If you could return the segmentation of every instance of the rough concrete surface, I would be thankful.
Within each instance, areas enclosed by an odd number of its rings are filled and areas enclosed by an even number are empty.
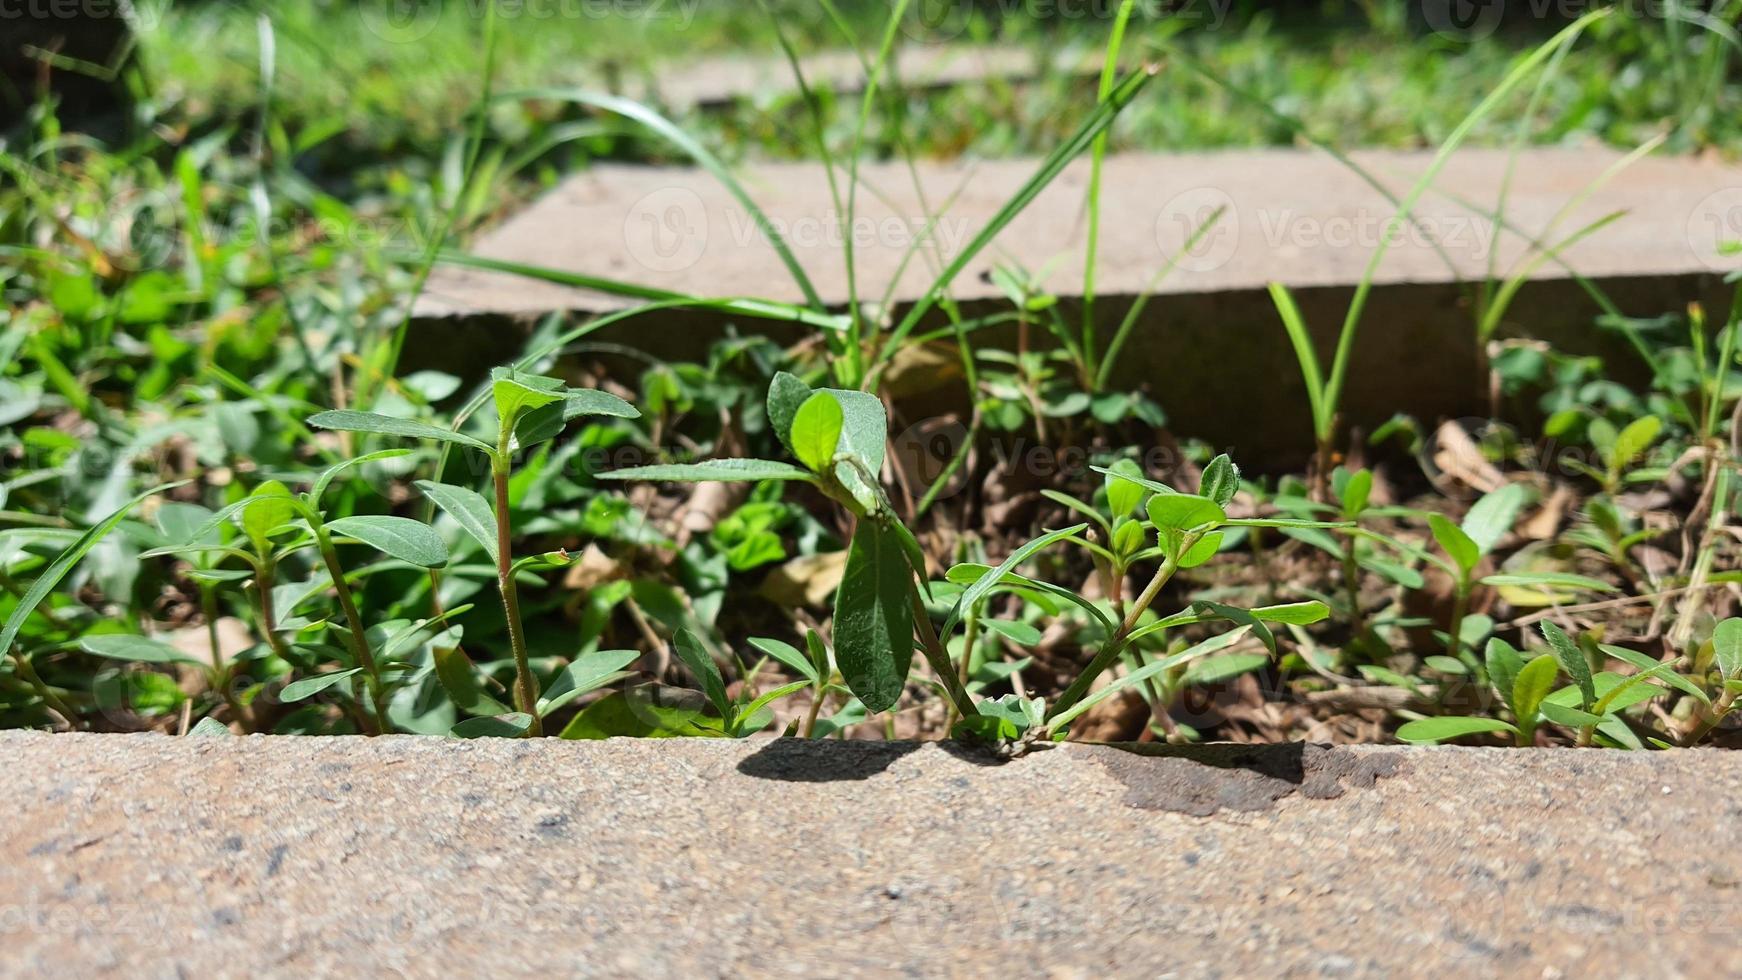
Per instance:
[[[1050,75],[1079,76],[1099,71],[1102,53],[1079,49],[1045,53],[1027,48],[992,45],[914,45],[896,49],[891,67],[905,89],[951,86],[996,80],[1021,81]],[[762,56],[715,56],[659,66],[643,80],[630,81],[628,91],[635,97],[681,108],[719,105],[742,99],[754,99],[791,94],[798,90],[790,65],[783,58]],[[867,75],[861,53],[839,49],[802,56],[799,66],[812,90],[829,90],[840,96],[862,92]]]
[[[1164,296],[1261,290],[1273,280],[1298,288],[1347,286],[1359,281],[1396,209],[1382,194],[1329,156],[1310,151],[1266,150],[1168,155],[1114,155],[1106,161],[1097,289],[1109,297],[1142,293],[1167,261],[1180,263],[1158,286]],[[581,173],[477,242],[472,251],[481,256],[584,273],[710,297],[743,296],[800,301],[802,294],[747,210],[705,171],[611,165]],[[1710,161],[1653,157],[1636,161],[1581,202],[1580,193],[1618,163],[1612,150],[1526,151],[1517,161],[1506,212],[1509,224],[1555,244],[1615,211],[1622,216],[1564,248],[1565,264],[1591,278],[1679,276],[1735,267],[1717,249],[1742,223],[1742,169]],[[896,303],[920,297],[943,261],[960,253],[1038,167],[1033,160],[930,164],[919,170],[925,203],[902,164],[866,164],[853,230],[860,296],[876,300],[892,285]],[[1441,284],[1486,276],[1492,252],[1502,276],[1531,250],[1517,235],[1497,235],[1480,210],[1493,208],[1508,169],[1507,152],[1471,149],[1454,155],[1377,271],[1377,284]],[[1050,185],[956,280],[952,293],[962,301],[1002,295],[985,274],[1000,261],[1045,275],[1044,284],[1061,295],[1080,295],[1086,226],[1083,204],[1089,164],[1079,160]],[[849,296],[843,258],[847,232],[820,164],[751,165],[739,176],[828,303],[841,305]],[[637,302],[491,272],[442,266],[431,278],[417,311],[423,317],[612,310]],[[1375,151],[1353,156],[1399,196],[1427,169],[1432,153]],[[1219,207],[1224,215],[1189,253],[1181,249]],[[1548,261],[1534,270],[1534,278],[1567,280],[1565,268]],[[904,266],[910,244],[923,236],[931,244]]]
[[[945,746],[892,743],[455,741],[413,738],[308,740],[4,733],[8,805],[0,827],[0,974],[57,976],[892,975],[999,976],[1738,976],[1742,859],[1732,842],[1742,810],[1742,756],[1714,751],[1629,754],[1571,750],[1219,747],[1136,756],[1116,748],[1068,746],[1000,765]]]

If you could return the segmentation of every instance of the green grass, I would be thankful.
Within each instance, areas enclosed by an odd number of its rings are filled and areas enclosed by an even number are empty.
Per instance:
[[[1377,29],[1346,17],[1323,22],[1259,16],[1171,39],[1215,71],[1344,146],[1439,146],[1516,57],[1543,41],[1556,21],[1466,44],[1426,34]],[[282,5],[272,11],[280,46],[275,113],[291,131],[333,134],[353,153],[429,152],[473,105],[482,68],[481,22],[469,4],[446,4],[413,43],[396,43],[369,29],[374,20],[351,6]],[[568,85],[606,90],[614,80],[647,79],[707,55],[748,55],[781,62],[779,39],[766,17],[741,5],[702,0],[689,21],[680,16],[548,19],[503,15],[498,90]],[[1544,94],[1547,121],[1530,135],[1538,143],[1597,141],[1629,149],[1651,137],[1683,106],[1677,66],[1738,54],[1719,36],[1689,28],[1678,57],[1662,22],[1617,17],[1595,30]],[[1095,78],[1087,76],[1018,88],[1002,83],[910,97],[907,126],[922,155],[1036,155],[1069,136],[1084,95],[1094,92]],[[254,14],[238,6],[196,5],[170,9],[142,40],[147,64],[162,99],[201,121],[247,117],[258,95]],[[1168,70],[1155,96],[1135,105],[1112,136],[1112,149],[1189,149],[1293,144],[1293,134],[1268,114],[1187,71]],[[815,156],[798,98],[769,93],[746,105],[682,122],[706,141],[742,154],[786,158]],[[1110,21],[1074,20],[1051,24],[975,25],[956,41],[1000,41],[1092,57],[1104,46]],[[1671,149],[1742,147],[1742,117],[1735,85],[1721,86],[1671,141]],[[782,2],[782,26],[799,53],[844,46],[818,4]],[[490,119],[496,136],[521,141],[552,121],[553,108],[503,109]],[[1468,139],[1471,145],[1505,145],[1526,108],[1520,101],[1488,114]],[[1132,20],[1125,46],[1127,65],[1171,32],[1140,14]],[[859,37],[875,39],[885,8],[880,4],[851,4],[844,15]],[[850,138],[856,103],[823,95],[825,113],[839,144]],[[609,152],[660,159],[661,148],[627,140]],[[871,151],[893,156],[893,141],[873,139]]]

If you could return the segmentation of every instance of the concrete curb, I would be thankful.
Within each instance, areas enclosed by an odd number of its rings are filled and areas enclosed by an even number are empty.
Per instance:
[[[70,976],[344,974],[431,976],[550,973],[597,975],[1321,975],[1726,976],[1742,972],[1737,933],[1742,859],[1729,843],[1741,814],[1742,755],[1705,751],[1628,754],[1595,751],[1211,746],[1147,758],[1109,747],[1066,746],[1001,765],[946,745],[774,741],[457,742],[437,739],[182,738],[4,733],[10,807],[0,834],[0,973]]]
[[[1266,286],[1273,280],[1291,286],[1321,353],[1327,359],[1355,290],[1395,209],[1383,195],[1324,154],[1265,150],[1171,155],[1116,155],[1107,161],[1096,314],[1100,350],[1156,273],[1220,207],[1224,218],[1166,277],[1138,320],[1108,379],[1116,390],[1146,388],[1168,414],[1170,430],[1277,469],[1294,465],[1311,438],[1305,383]],[[1407,228],[1377,270],[1342,406],[1345,423],[1370,431],[1401,411],[1422,419],[1488,417],[1488,381],[1476,339],[1470,284],[1485,278],[1491,253],[1503,279],[1529,250],[1517,235],[1496,236],[1474,209],[1492,206],[1509,165],[1504,151],[1472,150],[1455,155]],[[1625,214],[1563,250],[1567,265],[1593,280],[1627,315],[1654,316],[1703,301],[1712,320],[1724,317],[1730,299],[1720,273],[1737,263],[1718,254],[1719,241],[1742,217],[1742,169],[1687,158],[1643,158],[1557,221],[1557,213],[1620,158],[1608,150],[1534,150],[1518,159],[1507,214],[1514,226],[1557,241],[1617,211]],[[474,245],[479,256],[585,273],[703,296],[802,299],[783,264],[744,209],[709,176],[696,170],[602,166],[575,177]],[[860,297],[878,300],[888,287],[897,318],[928,288],[940,260],[928,247],[904,266],[906,247],[947,199],[954,203],[933,228],[945,257],[960,251],[1034,170],[1033,160],[931,165],[920,171],[929,211],[900,164],[866,165],[855,234]],[[405,366],[463,372],[514,355],[525,335],[511,326],[557,310],[584,316],[626,308],[635,302],[511,276],[448,266],[437,268],[417,306],[420,339]],[[999,262],[1042,273],[1068,324],[1078,322],[1087,163],[1071,166],[958,277],[952,291],[967,317],[1009,312],[989,272]],[[845,304],[844,219],[837,215],[821,168],[815,164],[762,164],[746,168],[742,177],[830,305]],[[1613,377],[1643,383],[1637,359],[1618,333],[1593,326],[1600,309],[1564,268],[1550,261],[1534,268],[1498,333],[1527,335],[1571,354],[1603,356]],[[653,357],[694,361],[724,329],[720,315],[666,309],[607,329],[592,339],[630,344]],[[907,386],[922,393],[901,405],[906,418],[966,415],[951,348]],[[1427,153],[1363,152],[1354,156],[1399,195],[1430,162]],[[737,329],[794,342],[804,332],[788,322],[739,320]],[[1017,328],[1006,325],[975,334],[979,345],[1012,348]]]

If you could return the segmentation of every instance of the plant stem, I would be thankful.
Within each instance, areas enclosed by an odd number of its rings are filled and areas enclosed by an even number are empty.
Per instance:
[[[69,729],[76,729],[80,727],[79,717],[39,676],[30,662],[16,647],[11,653],[19,675],[27,681],[38,696],[54,711],[63,717]]]
[[[978,639],[979,625],[978,617],[970,614],[965,621],[963,653],[957,668],[957,679],[964,689],[969,679],[973,650]],[[953,727],[956,720],[956,713],[953,705],[946,726],[946,730]]]
[[[1723,695],[1713,705],[1709,713],[1681,743],[1687,748],[1696,745],[1706,737],[1732,710],[1738,696],[1737,691],[1726,689]]]
[[[213,680],[220,696],[229,709],[232,717],[247,731],[252,731],[253,725],[250,717],[236,698],[232,689],[231,665],[227,662],[222,653],[217,623],[218,616],[215,588],[202,583],[200,587],[201,594],[202,614],[206,620],[207,638],[211,653],[212,673]]]
[[[1135,627],[1143,612],[1151,605],[1162,589],[1178,569],[1178,557],[1170,556],[1162,564],[1150,582],[1129,609],[1117,631],[1052,706],[1046,716],[1049,720],[1071,707],[1089,693],[1095,679],[1115,662],[1126,646],[1126,638]],[[1181,544],[1177,554],[1185,554],[1196,542],[1199,536],[1189,535]]]
[[[531,669],[521,618],[516,585],[512,569],[512,533],[509,512],[508,490],[510,463],[508,444],[510,429],[504,425],[497,453],[492,460],[498,547],[498,585],[504,608],[516,673],[514,696],[516,710],[529,716],[532,720],[525,737],[540,737],[543,733],[536,707],[540,693],[538,682]]]
[[[255,579],[260,619],[260,627],[268,645],[279,658],[288,661],[290,652],[283,640],[277,633],[275,618],[274,602],[272,594],[275,584],[276,562],[269,556],[264,556],[255,567],[256,573]]]
[[[965,688],[958,678],[946,651],[942,647],[916,584],[910,583],[910,596],[913,608],[915,625],[919,632],[924,654],[933,672],[937,675],[951,702],[955,712],[964,719],[975,718],[980,716]]]
[[[347,620],[353,653],[359,665],[363,668],[374,714],[374,734],[390,734],[392,730],[386,711],[385,693],[378,666],[365,633],[364,625],[329,533],[322,521],[311,521],[319,549],[335,588],[341,608]]]
[[[1453,608],[1448,637],[1448,655],[1455,659],[1460,659],[1461,645],[1461,626],[1466,615],[1469,593],[1469,584],[1465,581],[1460,581],[1456,588]]]
[[[825,684],[819,683],[814,691],[812,704],[807,713],[801,732],[801,738],[809,739],[814,736],[814,729],[820,713],[821,708],[826,697]]]
[[[1365,619],[1360,602],[1360,578],[1359,567],[1355,553],[1355,539],[1351,537],[1346,540],[1343,556],[1344,583],[1350,607],[1351,624],[1357,637],[1364,639],[1367,632]]]

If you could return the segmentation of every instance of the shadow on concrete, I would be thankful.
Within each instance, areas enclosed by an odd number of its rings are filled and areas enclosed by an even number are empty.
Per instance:
[[[760,750],[739,763],[738,772],[751,777],[787,782],[819,782],[862,781],[883,772],[898,759],[920,748],[923,743],[810,740],[791,738],[781,738],[769,742]]]
[[[1141,744],[1085,746],[1091,757],[1126,787],[1125,805],[1206,817],[1221,811],[1256,811],[1270,809],[1281,799],[1296,794],[1315,800],[1336,799],[1350,789],[1370,789],[1380,777],[1396,776],[1401,770],[1401,756],[1394,753],[1354,751],[1348,748],[1305,743],[1267,745],[1222,744],[1187,746]]]

